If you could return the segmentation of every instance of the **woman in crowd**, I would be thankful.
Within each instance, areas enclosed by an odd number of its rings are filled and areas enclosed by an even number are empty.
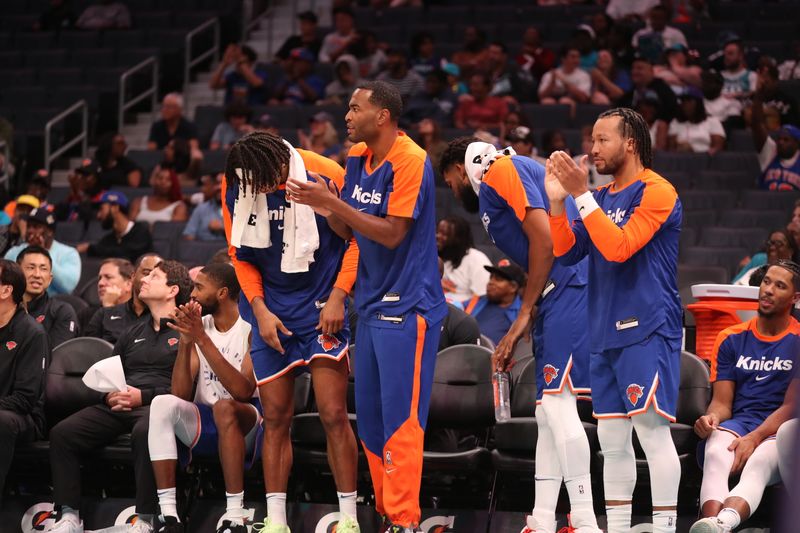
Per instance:
[[[129,215],[132,220],[149,223],[151,227],[155,222],[186,221],[188,217],[187,207],[183,200],[180,184],[177,175],[173,169],[157,166],[154,170],[150,180],[152,190],[151,194],[134,199],[131,203]]]
[[[703,96],[699,89],[691,87],[679,97],[680,105],[677,118],[673,119],[668,129],[668,150],[700,153],[705,152],[712,156],[724,148],[726,134],[719,120],[707,115],[703,100]]]

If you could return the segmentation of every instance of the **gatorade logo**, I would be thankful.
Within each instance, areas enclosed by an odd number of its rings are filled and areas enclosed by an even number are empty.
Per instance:
[[[362,204],[373,204],[377,205],[381,204],[382,200],[382,193],[379,193],[373,190],[366,193],[359,185],[355,185],[351,198],[357,201]]]

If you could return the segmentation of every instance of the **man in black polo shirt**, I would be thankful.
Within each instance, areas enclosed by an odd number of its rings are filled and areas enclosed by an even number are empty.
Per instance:
[[[139,297],[142,279],[147,276],[162,259],[156,253],[147,253],[138,259],[132,280],[131,298],[125,302],[111,306],[98,308],[85,328],[84,335],[103,339],[115,344],[122,333],[142,317],[149,315],[148,309]]]
[[[114,257],[125,258],[132,262],[143,254],[152,250],[152,238],[147,224],[143,222],[134,222],[128,215],[129,204],[127,198],[123,193],[116,191],[107,191],[99,198],[100,208],[96,218],[101,221],[103,229],[111,230],[96,243],[80,243],[76,247],[80,253],[85,253],[93,257]]]
[[[52,258],[47,250],[39,246],[28,246],[19,253],[16,259],[26,278],[26,288],[24,296],[25,307],[30,315],[45,328],[49,338],[50,345],[53,349],[65,341],[77,337],[79,333],[77,314],[71,305],[63,301],[51,298],[46,292],[53,279],[52,266]]]
[[[121,435],[130,432],[136,480],[136,511],[140,518],[131,530],[140,533],[151,533],[154,515],[157,511],[156,489],[148,448],[148,427],[150,404],[156,395],[170,393],[171,375],[178,349],[179,333],[165,325],[177,306],[188,302],[192,288],[192,283],[186,268],[176,261],[162,261],[142,280],[139,297],[150,310],[151,320],[140,320],[123,333],[115,345],[113,354],[121,356],[127,385],[127,391],[107,393],[103,403],[87,407],[59,423],[50,432],[50,458],[54,490],[54,504],[57,520],[49,531],[60,533],[83,533],[83,527],[78,510],[81,500],[80,460],[83,455],[112,442]]]
[[[149,150],[163,150],[171,140],[176,138],[188,141],[193,152],[199,151],[197,129],[194,123],[186,119],[183,115],[183,97],[178,93],[169,93],[163,99],[161,111],[161,119],[153,123],[150,130],[147,146]]]
[[[44,425],[44,418],[42,410],[43,376],[50,358],[47,336],[43,328],[20,307],[26,287],[25,277],[18,265],[10,261],[0,259],[0,505],[6,476],[12,461],[16,444],[26,442],[42,436]]]

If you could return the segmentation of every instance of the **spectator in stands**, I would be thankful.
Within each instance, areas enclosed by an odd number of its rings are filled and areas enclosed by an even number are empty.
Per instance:
[[[192,187],[197,186],[202,166],[202,158],[198,159],[194,158],[199,152],[193,152],[189,143],[185,139],[176,138],[169,141],[163,151],[163,158],[159,165],[163,169],[168,169],[172,171],[177,175],[179,186]]]
[[[52,284],[48,282],[49,287],[48,292],[52,295],[71,293],[76,287],[81,275],[81,260],[76,248],[54,240],[55,220],[53,214],[42,208],[37,208],[32,210],[26,218],[25,242],[10,249],[5,255],[6,259],[14,261],[25,247],[34,246],[45,248],[53,260],[52,270],[53,276]]]
[[[681,44],[676,44],[665,50],[666,65],[658,65],[654,66],[654,75],[658,78],[664,80],[672,89],[677,94],[689,87],[701,87],[702,83],[702,67],[690,64],[687,49]]]
[[[482,252],[474,247],[472,232],[468,221],[462,217],[455,215],[450,215],[440,220],[437,226],[436,236],[438,253],[443,262],[442,286],[447,300],[462,305],[474,296],[480,297],[486,294],[486,285],[489,280],[489,273],[484,267],[493,265],[488,257]]]
[[[469,91],[467,84],[462,80],[460,67],[454,63],[450,62],[444,62],[443,60],[442,70],[447,77],[447,84],[451,91],[459,98],[463,96],[468,95]]]
[[[355,90],[362,81],[359,68],[358,60],[352,54],[342,54],[336,61],[334,67],[334,80],[326,86],[325,91],[326,98],[324,102],[338,105],[347,104]]]
[[[252,106],[263,105],[267,99],[267,84],[268,74],[264,69],[256,65],[257,53],[250,47],[245,45],[229,44],[225,51],[222,60],[214,71],[208,85],[213,89],[225,89],[225,104],[236,102]]]
[[[682,31],[674,27],[667,25],[669,14],[667,8],[662,5],[656,5],[650,9],[647,26],[636,32],[632,39],[632,46],[637,49],[639,53],[654,62],[661,60],[665,51],[676,45],[681,45],[688,49],[688,43]]]
[[[491,95],[504,97],[510,103],[516,103],[530,100],[535,87],[531,73],[519,68],[516,63],[510,60],[507,47],[503,42],[496,41],[489,44],[485,57],[484,69],[489,73],[492,82]]]
[[[680,105],[677,117],[670,122],[668,133],[668,149],[674,151],[716,154],[724,148],[726,135],[722,125],[717,118],[708,116],[705,110],[702,93],[698,88],[690,87],[680,96]]]
[[[481,333],[489,338],[496,344],[504,337],[517,318],[521,305],[521,300],[519,293],[525,282],[525,274],[520,267],[506,259],[502,259],[496,266],[487,266],[483,267],[490,273],[490,278],[487,284],[485,295],[480,297],[475,296],[466,304],[465,311],[476,319],[480,327]]]
[[[553,129],[547,130],[542,134],[542,150],[541,157],[548,158],[554,151],[563,151],[569,154],[571,152],[563,132],[558,129]]]
[[[677,110],[677,102],[676,95],[664,81],[655,77],[652,61],[642,56],[636,56],[633,61],[631,73],[632,89],[626,93],[617,103],[618,106],[623,107],[635,108],[642,99],[655,99],[658,103],[658,118],[668,123],[675,117]]]
[[[276,123],[273,119],[271,115],[264,113],[259,116],[256,120],[254,125],[256,131],[261,131],[279,135],[279,129]]]
[[[540,102],[545,105],[564,104],[571,106],[573,116],[577,103],[585,103],[589,101],[591,95],[592,83],[590,75],[580,67],[580,52],[576,47],[568,45],[562,51],[561,57],[562,61],[560,66],[546,73],[540,83],[538,91]]]
[[[528,120],[527,116],[518,109],[514,107],[510,108],[501,125],[500,132],[500,136],[502,139],[506,139],[511,131],[520,126],[525,126],[532,130],[531,125]]]
[[[771,124],[768,119],[767,124],[767,130],[774,131],[779,129],[781,125],[788,124],[800,124],[800,115],[798,115],[798,109],[796,100],[780,88],[777,67],[773,64],[769,63],[759,68],[758,75],[758,88],[765,113],[770,109],[774,110],[779,120],[777,123]],[[746,108],[745,113],[747,121],[752,112],[750,108]]]
[[[716,118],[722,123],[727,126],[740,126],[743,122],[741,115],[741,107],[738,101],[722,95],[722,90],[724,83],[722,76],[719,72],[706,70],[701,73],[701,85],[704,98],[704,105],[708,114]]]
[[[75,24],[75,27],[86,30],[97,30],[126,29],[131,27],[131,16],[127,6],[122,2],[111,0],[99,0],[98,4],[88,6],[82,13]]]
[[[78,313],[78,317],[82,334],[87,335],[85,328],[100,307],[111,307],[128,301],[132,294],[132,279],[135,269],[132,263],[126,259],[114,258],[108,258],[102,262],[97,276],[98,280],[96,285],[97,295],[101,306],[90,305]]]
[[[632,22],[644,20],[645,15],[655,6],[660,4],[659,0],[609,0],[606,9],[606,14],[616,21],[625,21]]]
[[[81,221],[87,224],[95,218],[97,211],[96,202],[105,190],[99,180],[100,168],[96,162],[90,159],[84,159],[80,167],[76,168],[68,177],[70,188],[70,192],[66,199],[55,206],[54,213],[57,221]]]
[[[436,122],[442,127],[449,127],[453,121],[453,113],[457,104],[457,99],[448,85],[446,74],[440,70],[435,70],[426,75],[423,91],[412,96],[404,107],[404,113],[401,122],[405,124],[417,124],[427,118]]]
[[[305,11],[298,14],[299,26],[299,34],[293,35],[286,39],[276,54],[276,58],[284,61],[288,59],[293,49],[300,48],[304,48],[310,51],[314,56],[316,60],[323,42],[318,35],[318,16],[312,11]]]
[[[598,50],[608,49],[609,45],[611,30],[614,25],[614,20],[605,13],[603,12],[596,12],[591,18],[590,25],[595,35],[595,44]]]
[[[309,135],[301,130],[297,130],[301,148],[308,150],[327,157],[333,157],[337,156],[341,150],[341,145],[338,132],[333,124],[334,119],[328,112],[320,111],[312,116],[309,122]]]
[[[123,193],[115,191],[107,191],[100,199],[100,208],[97,217],[101,222],[103,229],[111,230],[96,243],[82,243],[77,246],[78,252],[85,253],[92,257],[114,257],[125,258],[132,262],[136,261],[138,257],[152,249],[152,238],[147,224],[133,221],[128,215],[129,204],[127,198]]]
[[[353,41],[348,49],[359,61],[359,68],[361,77],[367,79],[374,79],[385,67],[387,56],[384,50],[385,45],[379,42],[378,38],[374,32],[370,31],[359,31],[355,40]]]
[[[541,35],[538,28],[531,26],[526,29],[523,35],[523,39],[521,51],[516,57],[516,61],[522,70],[529,72],[532,76],[534,80],[541,80],[545,73],[551,70],[556,65],[556,54],[550,49],[542,45]]]
[[[518,126],[509,132],[505,139],[507,144],[512,147],[517,154],[522,156],[529,157],[545,165],[545,159],[538,156],[538,152],[535,146],[535,139],[533,133],[529,127],[525,126]]]
[[[473,74],[470,79],[470,98],[464,98],[460,102],[454,116],[455,127],[462,129],[466,128],[477,129],[499,128],[508,112],[508,105],[502,98],[489,95],[491,84],[490,78],[484,74]]]
[[[782,424],[796,416],[798,346],[800,342],[800,329],[797,322],[791,315],[800,291],[800,267],[794,262],[783,262],[769,268],[759,286],[758,316],[724,330],[717,337],[711,361],[712,398],[706,412],[694,424],[695,433],[704,440],[700,448],[704,456],[702,485],[700,491],[701,519],[692,526],[691,532],[729,533],[750,517],[757,509],[767,486],[780,482],[778,454],[774,437]],[[735,487],[729,491],[729,477],[737,472],[741,474]]]
[[[222,173],[215,176],[204,176],[203,193],[207,199],[195,208],[183,232],[183,238],[187,240],[212,241],[225,240],[220,189],[221,191]]]
[[[792,53],[790,57],[778,65],[779,75],[779,80],[796,80],[800,79],[800,40],[795,40],[792,44]]]
[[[195,124],[183,116],[183,97],[178,93],[169,93],[163,99],[161,111],[161,119],[153,123],[150,130],[147,146],[149,150],[164,149],[171,140],[177,138],[188,141],[193,151],[199,151],[199,143]]]
[[[6,230],[0,237],[0,240],[4,239],[4,243],[0,248],[0,253],[4,256],[12,248],[26,242],[27,217],[30,212],[40,206],[40,201],[34,196],[29,194],[20,195],[13,203],[14,205],[13,214],[11,217],[11,221]]]
[[[669,124],[663,120],[658,116],[659,108],[659,103],[657,99],[653,98],[648,98],[640,100],[634,109],[642,115],[649,127],[652,149],[658,151],[667,149]]]
[[[107,189],[115,187],[139,187],[142,180],[142,171],[133,161],[126,157],[127,143],[123,135],[112,131],[99,138],[95,158],[100,169],[99,181],[102,188]]]
[[[157,222],[185,222],[188,217],[188,210],[184,202],[177,176],[173,170],[158,166],[154,170],[150,180],[152,190],[151,194],[135,198],[130,204],[130,218],[135,221],[149,224],[150,228]]]
[[[353,12],[348,7],[338,7],[333,10],[333,15],[334,31],[326,35],[323,40],[319,53],[319,61],[325,63],[333,63],[338,57],[347,52],[348,48],[357,37],[355,26],[355,20]]]
[[[38,20],[33,26],[33,30],[48,31],[58,31],[64,29],[72,28],[75,24],[76,17],[70,0],[50,0],[47,8],[43,11]]]
[[[480,338],[480,328],[475,318],[465,313],[461,307],[448,302],[448,314],[445,318],[442,327],[438,350],[440,351],[446,348],[457,345],[466,344],[479,344]],[[439,261],[439,274],[443,276],[444,268],[444,263],[440,256]]]
[[[48,203],[47,199],[51,189],[49,172],[44,169],[40,169],[35,173],[33,177],[28,183],[26,187],[25,195],[29,195],[36,199],[39,203],[34,207],[43,207],[52,210],[53,206]],[[17,201],[16,199],[7,203],[3,209],[10,218],[13,218],[15,213]]]
[[[28,314],[43,326],[48,335],[49,344],[53,349],[65,341],[79,336],[79,326],[77,314],[70,304],[64,301],[51,298],[48,294],[48,289],[53,280],[53,259],[46,249],[40,246],[28,246],[19,253],[16,260],[25,275],[26,281],[26,287],[23,301]]]
[[[610,51],[601,49],[598,53],[597,66],[589,71],[592,82],[592,88],[591,103],[599,105],[609,105],[622,97],[632,86],[630,77],[625,70],[619,68],[615,65],[614,58]]]
[[[274,104],[286,104],[290,105],[313,104],[323,97],[325,85],[322,79],[313,73],[313,55],[306,49],[296,49],[291,52],[289,60],[285,63],[286,73],[286,80],[276,89],[274,97],[270,102]]]
[[[185,267],[176,261],[163,261],[143,280],[140,295],[150,310],[150,319],[139,321],[123,333],[116,344],[114,353],[122,358],[127,391],[107,393],[101,402],[87,407],[68,417],[56,425],[50,433],[50,461],[52,472],[54,505],[61,511],[52,531],[60,533],[77,533],[84,530],[79,515],[81,501],[81,462],[85,456],[124,434],[131,433],[132,453],[136,491],[137,531],[149,533],[154,529],[143,524],[151,524],[157,511],[156,489],[148,447],[149,407],[154,397],[170,392],[172,370],[177,355],[179,334],[164,324],[174,314],[176,307],[187,302],[193,285]]]
[[[435,53],[435,47],[433,35],[426,31],[416,33],[412,38],[411,45],[411,56],[410,61],[411,69],[424,78],[439,68],[441,60]]]
[[[754,264],[755,262],[751,260],[752,267],[737,275],[732,284],[745,286],[753,285],[750,281],[752,276],[761,268],[765,265],[772,265],[782,260],[789,261],[798,261],[798,247],[794,237],[788,229],[781,228],[772,231],[764,244],[766,251],[763,263]]]
[[[452,62],[458,66],[463,77],[468,78],[474,73],[478,71],[480,65],[484,64],[487,51],[487,44],[486,35],[484,31],[476,26],[471,25],[464,27],[464,42],[462,48],[454,53],[452,57]]]
[[[724,67],[721,73],[723,80],[723,84],[722,95],[733,100],[738,103],[739,113],[743,107],[743,101],[751,96],[758,86],[758,74],[747,67],[744,48],[741,40],[735,40],[726,44],[723,48],[723,59]]]
[[[377,76],[377,80],[386,82],[396,87],[405,101],[406,101],[412,96],[422,92],[424,87],[424,81],[422,77],[413,70],[409,69],[407,54],[403,51],[399,49],[389,49],[386,53],[387,58],[385,65],[385,70]]]
[[[136,265],[131,281],[131,290],[130,299],[109,307],[103,306],[95,312],[85,329],[84,335],[103,339],[115,345],[123,332],[144,316],[149,316],[149,309],[139,297],[142,281],[163,259],[153,253],[146,253],[140,257]]]
[[[0,260],[0,507],[2,507],[2,498],[6,477],[13,460],[15,447],[44,437],[46,430],[43,410],[44,378],[50,359],[50,352],[47,336],[42,326],[27,314],[22,306],[26,285],[25,277],[18,264],[7,260]]]
[[[777,139],[770,138],[764,117],[763,105],[764,95],[762,90],[758,90],[754,95],[751,107],[752,111],[751,126],[755,147],[759,152],[758,157],[762,173],[758,180],[761,188],[771,190],[800,190],[800,128],[793,125],[783,125],[777,134]]]
[[[438,169],[438,163],[443,153],[447,146],[447,142],[443,140],[440,123],[430,118],[425,118],[417,124],[417,132],[418,144],[426,151],[434,169]]]
[[[229,149],[231,145],[244,135],[255,130],[250,124],[251,110],[246,104],[235,101],[226,106],[224,114],[225,120],[217,125],[212,135],[209,146],[210,150]]]
[[[593,142],[592,135],[593,126],[586,126],[581,129],[581,153],[572,157],[579,166],[584,155],[586,155],[587,159],[585,164],[588,171],[588,185],[591,190],[594,190],[613,181],[613,176],[608,174],[600,174],[593,160],[592,153]],[[539,161],[545,166],[546,161]]]

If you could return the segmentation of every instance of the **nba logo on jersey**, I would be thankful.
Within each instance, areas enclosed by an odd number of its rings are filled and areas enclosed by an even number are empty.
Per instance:
[[[626,393],[627,397],[631,404],[635,406],[638,402],[640,398],[644,395],[643,386],[636,384],[631,384],[626,388]]]
[[[559,370],[552,365],[548,364],[543,367],[543,373],[545,384],[550,385],[558,376]]]
[[[322,334],[318,336],[318,342],[323,349],[323,350],[327,352],[336,349],[341,345],[341,341],[334,337],[326,334]]]

